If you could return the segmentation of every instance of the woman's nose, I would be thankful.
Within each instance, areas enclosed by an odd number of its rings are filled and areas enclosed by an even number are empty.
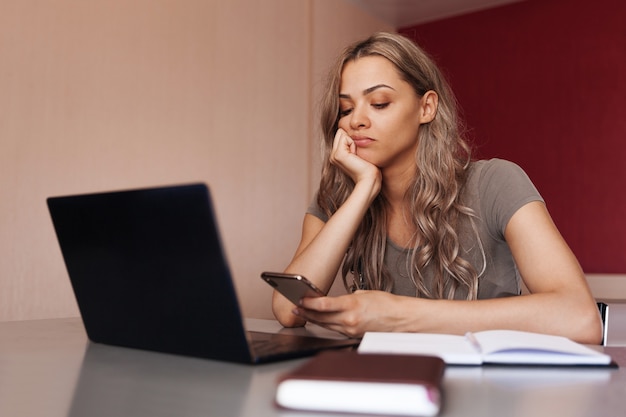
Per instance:
[[[357,107],[353,109],[350,120],[350,127],[353,129],[358,129],[368,127],[369,121],[365,111],[361,107]]]

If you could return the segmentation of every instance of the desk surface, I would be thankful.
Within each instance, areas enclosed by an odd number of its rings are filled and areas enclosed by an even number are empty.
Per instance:
[[[307,359],[253,366],[242,365],[107,346],[88,342],[80,318],[0,323],[0,416],[7,417],[151,416],[262,417],[318,417],[323,414],[294,412],[277,409],[273,403],[277,377]],[[444,378],[444,404],[440,416],[486,417],[527,416],[619,416],[626,408],[626,348],[605,348],[620,363],[621,369],[449,367]]]

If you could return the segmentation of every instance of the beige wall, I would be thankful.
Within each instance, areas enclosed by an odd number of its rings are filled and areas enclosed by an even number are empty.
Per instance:
[[[386,26],[356,10],[350,3],[332,0],[226,0],[48,0],[0,0],[0,255],[0,321],[70,316],[78,313],[45,204],[46,196],[196,181],[206,181],[212,188],[225,244],[246,316],[270,317],[270,289],[257,278],[261,270],[281,270],[289,260],[298,241],[302,216],[316,185],[318,165],[314,143],[312,113],[321,70],[346,41]]]
[[[223,237],[246,316],[268,318],[271,290],[258,279],[259,271],[284,268],[298,242],[302,215],[319,182],[318,128],[314,110],[328,65],[345,44],[377,30],[393,28],[359,11],[349,1],[329,0],[91,0],[0,0],[0,255],[0,321],[75,316],[78,312],[45,205],[46,196],[194,181],[209,182],[214,194]],[[597,296],[606,297],[616,292],[604,290],[603,280],[589,280]]]

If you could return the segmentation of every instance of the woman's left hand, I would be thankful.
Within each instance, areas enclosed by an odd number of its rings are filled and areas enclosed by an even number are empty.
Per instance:
[[[394,331],[394,323],[393,312],[397,307],[399,297],[383,291],[369,291],[359,290],[352,294],[333,297],[307,297],[302,299],[300,305],[294,309],[294,314],[308,321],[343,334],[349,337],[357,338],[362,337],[366,331]]]

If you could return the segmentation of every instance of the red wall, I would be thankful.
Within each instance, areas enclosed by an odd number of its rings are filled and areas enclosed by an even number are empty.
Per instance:
[[[399,30],[431,53],[447,75],[456,93],[476,149],[476,156],[482,158],[499,157],[514,161],[525,169],[542,194],[557,225],[588,273],[626,273],[626,2],[622,0],[527,0],[523,2]]]

